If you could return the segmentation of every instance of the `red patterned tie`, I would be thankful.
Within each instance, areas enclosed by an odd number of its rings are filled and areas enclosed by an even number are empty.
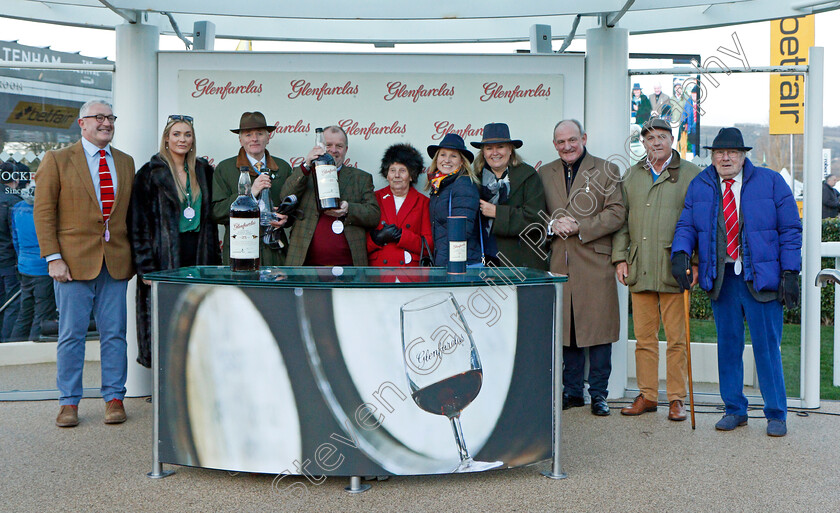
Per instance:
[[[724,212],[727,241],[727,253],[732,259],[737,260],[739,251],[738,240],[739,229],[738,224],[738,218],[736,204],[734,195],[731,189],[732,184],[735,183],[733,179],[724,180],[725,186],[725,190],[723,196],[723,208]]]
[[[105,221],[108,221],[114,201],[114,188],[111,173],[106,160],[106,150],[100,150],[99,172],[100,188],[100,197],[102,204],[102,212]]]

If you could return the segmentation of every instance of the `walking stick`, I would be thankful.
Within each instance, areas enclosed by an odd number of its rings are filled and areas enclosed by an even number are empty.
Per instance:
[[[6,309],[8,307],[21,295],[21,292],[19,288],[18,289],[7,302],[0,307],[0,314],[2,314]]]
[[[686,289],[683,293],[685,314],[686,343],[687,365],[689,385],[690,414],[691,418],[691,426],[693,430],[696,428],[695,417],[695,406],[693,390],[692,363],[691,355],[690,322],[690,289]],[[687,273],[690,277],[692,271],[688,268]]]

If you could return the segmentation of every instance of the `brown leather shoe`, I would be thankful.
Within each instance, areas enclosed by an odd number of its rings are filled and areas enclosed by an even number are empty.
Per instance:
[[[106,409],[104,423],[109,424],[116,424],[125,422],[127,417],[121,400],[113,399],[106,403]]]
[[[77,406],[73,405],[60,405],[60,411],[56,419],[56,426],[61,427],[73,427],[79,425]]]
[[[657,410],[657,402],[645,399],[643,395],[639,394],[631,405],[623,408],[620,411],[621,415],[634,416],[640,415],[646,412],[652,412]]]
[[[686,411],[684,403],[682,400],[674,400],[670,402],[668,419],[674,421],[682,421],[686,420]]]

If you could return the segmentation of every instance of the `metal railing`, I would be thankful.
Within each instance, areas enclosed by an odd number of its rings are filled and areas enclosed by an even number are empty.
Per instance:
[[[834,297],[834,350],[833,373],[833,386],[840,386],[840,309],[837,307],[840,306],[840,285],[835,284]],[[840,242],[821,242],[821,256],[824,258],[834,258],[835,262],[835,269],[840,270]],[[803,282],[803,287],[811,284]]]

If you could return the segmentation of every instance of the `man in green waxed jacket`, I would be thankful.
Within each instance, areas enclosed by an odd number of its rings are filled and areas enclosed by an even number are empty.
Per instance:
[[[628,216],[623,226],[614,234],[612,260],[615,265],[618,280],[629,287],[631,294],[634,329],[637,340],[635,353],[637,381],[641,392],[631,405],[620,410],[623,415],[636,415],[657,410],[658,397],[659,327],[661,317],[667,339],[666,386],[669,408],[668,419],[676,421],[685,420],[686,372],[686,354],[685,311],[679,286],[671,274],[670,253],[676,224],[684,205],[686,192],[690,182],[702,171],[695,165],[682,159],[672,147],[674,141],[670,125],[662,119],[654,118],[643,125],[641,133],[647,156],[630,168],[622,183],[622,193]],[[698,272],[694,265],[694,283]]]
[[[263,189],[268,188],[271,201],[275,207],[282,202],[281,190],[286,180],[291,175],[291,167],[286,161],[271,156],[266,148],[275,127],[267,125],[265,117],[260,111],[242,113],[239,128],[230,130],[238,135],[241,147],[237,156],[229,158],[219,163],[214,172],[212,188],[212,217],[217,223],[225,225],[225,236],[222,254],[224,263],[228,264],[230,260],[229,211],[231,205],[238,196],[238,185],[241,167],[248,167],[252,183],[251,193],[257,201]],[[272,245],[260,244],[260,265],[284,265],[288,244],[286,236],[282,228],[287,220],[282,216],[271,225],[275,228]]]

